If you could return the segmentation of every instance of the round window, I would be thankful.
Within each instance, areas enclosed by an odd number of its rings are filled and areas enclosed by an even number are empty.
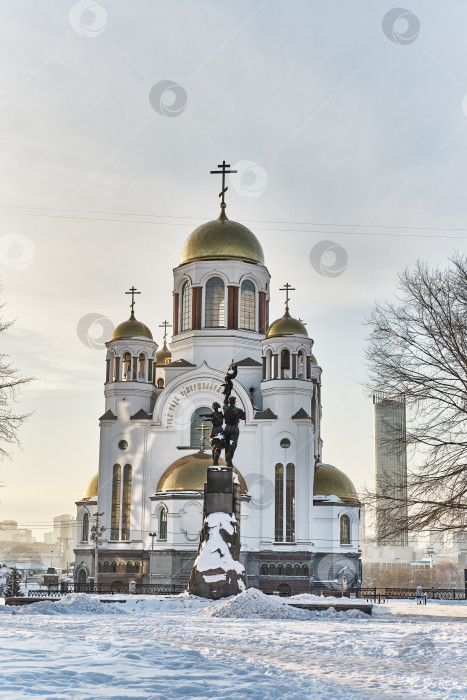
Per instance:
[[[118,448],[121,450],[126,450],[128,447],[128,442],[125,440],[120,440],[118,444]]]
[[[289,448],[291,444],[289,439],[287,438],[283,438],[280,442],[280,446],[283,448]]]

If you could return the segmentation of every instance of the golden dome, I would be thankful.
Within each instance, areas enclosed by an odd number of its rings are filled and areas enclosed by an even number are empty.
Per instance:
[[[197,260],[236,259],[240,259],[248,262],[264,264],[264,256],[262,248],[257,238],[246,226],[234,221],[229,221],[223,209],[218,219],[202,224],[193,231],[186,240],[182,251],[180,264],[185,264]]]
[[[156,366],[163,366],[169,363],[171,359],[171,352],[167,345],[165,340],[164,344],[161,350],[157,351],[156,356]]]
[[[137,321],[133,313],[128,320],[118,325],[115,329],[111,340],[115,340],[137,338],[146,338],[153,340],[152,334],[149,328],[141,322]]]
[[[311,354],[311,364],[314,365],[318,365],[318,363],[317,359],[314,354]]]
[[[165,470],[158,483],[156,491],[197,491],[203,493],[207,475],[207,468],[212,465],[212,456],[210,452],[200,452],[182,457],[177,460]],[[234,466],[234,471],[240,483],[241,490],[242,494],[247,492],[247,487],[243,477],[238,470]],[[220,465],[225,466],[224,460],[219,460]]]
[[[84,495],[83,500],[91,500],[98,497],[98,473],[96,473],[91,479],[88,484]]]
[[[268,338],[292,335],[297,336],[308,337],[307,331],[304,325],[297,319],[290,316],[290,315],[287,309],[284,316],[274,321],[268,328],[266,336]]]
[[[355,487],[347,475],[332,465],[318,463],[315,468],[314,485],[314,496],[336,496],[345,502],[354,502],[359,500]]]

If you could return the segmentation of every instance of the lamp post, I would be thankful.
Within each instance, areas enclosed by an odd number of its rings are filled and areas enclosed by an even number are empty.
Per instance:
[[[153,550],[154,544],[154,539],[157,535],[157,533],[155,532],[149,532],[149,535],[152,539],[151,549],[150,570],[150,576],[149,574],[150,581],[150,585],[152,582],[153,574],[152,570],[153,560],[153,554],[154,548]]]
[[[104,516],[104,512],[101,513],[97,512],[94,515],[96,520],[96,524],[92,526],[91,530],[91,534],[90,538],[95,542],[94,572],[94,585],[97,590],[98,576],[98,555],[99,537],[106,531],[106,527],[104,526],[99,527],[99,517]]]

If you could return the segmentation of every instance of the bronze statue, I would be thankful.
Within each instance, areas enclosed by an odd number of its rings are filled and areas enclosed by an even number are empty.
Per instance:
[[[233,456],[237,447],[239,434],[239,421],[246,419],[245,411],[235,406],[236,397],[226,396],[223,404],[224,411],[225,429],[224,427],[225,447],[225,459],[226,463],[229,467],[233,467]]]
[[[238,372],[238,368],[236,364],[232,361],[230,365],[225,376],[225,380],[222,386],[224,387],[223,393],[227,400],[230,395],[233,389],[233,381],[236,377]]]
[[[221,451],[225,444],[223,425],[224,418],[223,414],[220,410],[220,403],[214,402],[212,405],[213,412],[209,414],[202,414],[200,417],[211,421],[210,441],[212,453],[213,465],[218,466]]]

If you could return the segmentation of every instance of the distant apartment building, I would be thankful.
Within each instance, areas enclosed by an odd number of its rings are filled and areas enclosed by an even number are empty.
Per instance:
[[[376,479],[376,546],[383,546],[387,545],[408,547],[408,536],[407,519],[408,515],[407,500],[407,461],[406,438],[406,408],[404,395],[395,395],[389,396],[377,393],[373,397],[375,424],[375,457]]]

